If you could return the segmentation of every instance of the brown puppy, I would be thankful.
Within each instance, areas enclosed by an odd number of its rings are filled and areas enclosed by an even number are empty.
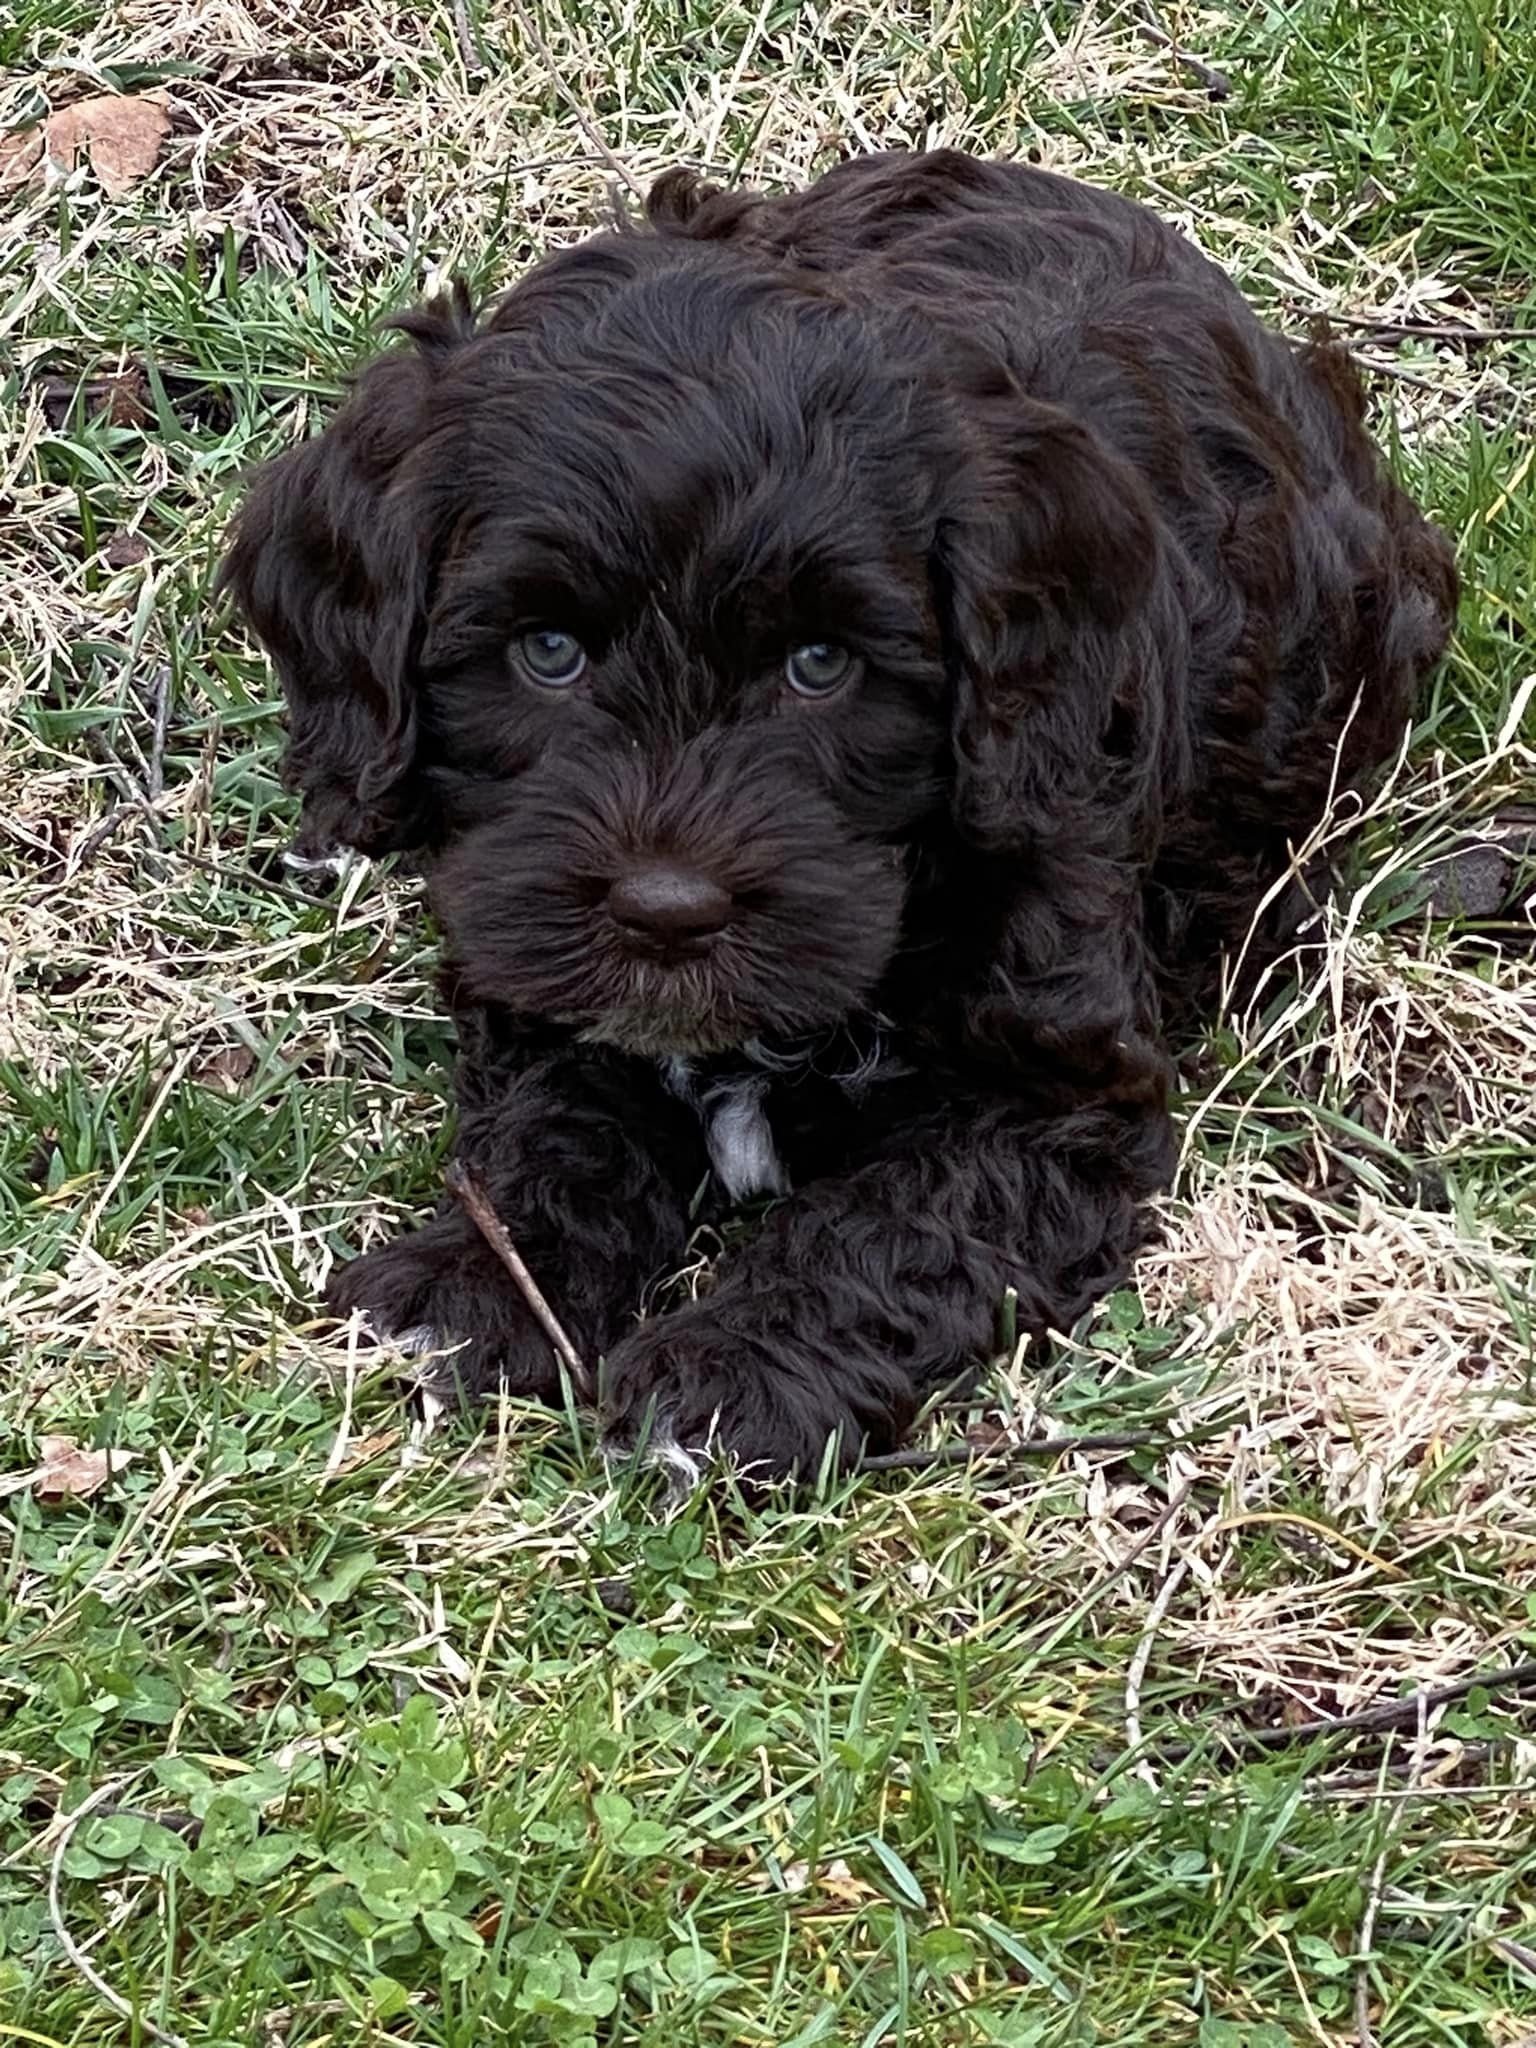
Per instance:
[[[1327,802],[1392,751],[1450,628],[1457,588],[1448,544],[1391,481],[1363,429],[1361,395],[1342,355],[1279,340],[1195,248],[1136,204],[1030,168],[942,154],[864,158],[785,199],[713,191],[678,173],[657,185],[642,229],[600,235],[541,264],[478,326],[463,303],[401,320],[414,345],[374,364],[326,434],[271,466],[242,512],[228,577],[283,676],[307,845],[426,849],[462,1045],[458,1143],[582,1351],[605,1360],[609,1432],[696,1450],[716,1441],[769,1473],[893,1443],[927,1389],[986,1353],[1007,1288],[1027,1329],[1065,1327],[1123,1275],[1174,1160],[1163,1031],[1208,999],[1219,964]],[[468,1217],[451,1204],[422,1229],[342,1270],[331,1298],[391,1333],[448,1346],[466,1388],[553,1389],[549,1342]],[[780,1196],[697,1303],[637,1325],[645,1284],[681,1257],[702,1185],[715,1205]]]

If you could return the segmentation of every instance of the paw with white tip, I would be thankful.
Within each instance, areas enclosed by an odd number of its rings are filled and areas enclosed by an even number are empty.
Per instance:
[[[504,1387],[515,1394],[558,1399],[561,1381],[551,1344],[519,1292],[473,1226],[451,1213],[353,1260],[333,1273],[325,1294],[328,1309],[340,1319],[358,1315],[367,1333],[412,1361],[411,1382],[442,1393],[455,1390],[468,1397],[492,1394]]]

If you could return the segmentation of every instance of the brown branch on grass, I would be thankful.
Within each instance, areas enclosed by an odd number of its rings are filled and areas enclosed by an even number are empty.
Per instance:
[[[1458,1742],[1455,1751],[1445,1757],[1432,1772],[1424,1772],[1413,1758],[1397,1761],[1385,1756],[1375,1767],[1331,1772],[1315,1780],[1312,1786],[1317,1796],[1340,1800],[1362,1797],[1387,1798],[1465,1797],[1480,1788],[1452,1778],[1450,1774],[1490,1762],[1513,1737],[1497,1741]],[[1411,1781],[1408,1785],[1386,1791],[1383,1780],[1407,1776]]]
[[[1222,1730],[1223,1739],[1237,1752],[1267,1752],[1325,1736],[1389,1732],[1417,1725],[1431,1713],[1479,1691],[1508,1698],[1536,1689],[1536,1658],[1478,1674],[1437,1687],[1422,1689],[1401,1699],[1340,1716],[1320,1717],[1277,1728]],[[1165,1763],[1184,1761],[1196,1753],[1197,1745],[1190,1742],[1151,1744],[1148,1754]]]
[[[1194,1491],[1197,1479],[1190,1477],[1177,1486],[1152,1522],[1121,1559],[1107,1572],[1093,1582],[1086,1593],[1056,1626],[1048,1640],[1051,1647],[1060,1640],[1111,1586],[1129,1575],[1141,1558],[1159,1542]]]
[[[964,1443],[929,1449],[915,1448],[863,1457],[857,1468],[862,1472],[911,1469],[917,1471],[1001,1465],[1020,1458],[1049,1457],[1074,1452],[1106,1452],[1145,1448],[1163,1440],[1154,1430],[1046,1437],[982,1447]]]
[[[1384,319],[1368,316],[1331,312],[1323,316],[1327,320],[1370,335],[1439,340],[1474,347],[1497,345],[1504,342],[1536,339],[1536,327],[1526,326],[1501,327]]]
[[[591,1404],[596,1394],[594,1379],[523,1260],[498,1214],[480,1177],[460,1159],[450,1162],[445,1178],[447,1188],[456,1197],[513,1280],[567,1370],[574,1390],[581,1400]]]
[[[1170,53],[1174,63],[1188,71],[1203,82],[1213,100],[1225,100],[1232,96],[1232,83],[1227,74],[1186,50],[1164,25],[1157,9],[1149,0],[1143,0],[1141,11],[1144,18],[1138,25],[1138,32],[1143,39]]]
[[[138,814],[139,805],[125,802],[115,805],[93,824],[77,842],[72,842],[67,857],[69,874],[76,873],[88,864],[130,818]]]
[[[323,899],[309,895],[261,874],[248,866],[238,863],[218,862],[181,847],[161,845],[160,850],[169,856],[224,881],[253,888],[275,896],[300,908],[314,910]]]
[[[547,41],[530,11],[521,0],[512,0],[512,10],[523,34],[543,63],[549,82],[568,105],[585,138],[619,180],[638,198],[644,198],[644,187],[611,148],[602,134],[583,108],[578,97],[568,84]]]
[[[1350,353],[1354,361],[1367,372],[1386,377],[1441,398],[1453,395],[1446,387],[1399,364],[1363,354],[1359,349],[1351,349]]]

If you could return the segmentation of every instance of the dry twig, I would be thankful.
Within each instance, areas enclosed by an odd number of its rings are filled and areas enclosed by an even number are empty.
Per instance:
[[[1494,1936],[1489,1944],[1500,1957],[1527,1977],[1536,1980],[1536,1950],[1507,1936]]]
[[[1327,321],[1346,326],[1371,335],[1438,340],[1474,347],[1536,339],[1536,327],[1524,326],[1504,327],[1418,321],[1410,319],[1395,320],[1330,311],[1325,317]]]
[[[1108,1589],[1126,1577],[1141,1559],[1162,1537],[1194,1490],[1196,1479],[1192,1476],[1177,1486],[1153,1521],[1119,1561],[1093,1581],[1082,1596],[1058,1619],[1033,1654],[1040,1660],[1076,1629]]]
[[[1174,62],[1202,80],[1214,100],[1230,99],[1233,90],[1231,81],[1227,74],[1186,50],[1163,24],[1156,8],[1149,0],[1143,0],[1142,12],[1145,18],[1138,26],[1138,31],[1143,39],[1170,53]]]
[[[1456,1703],[1479,1689],[1495,1696],[1511,1696],[1536,1689],[1536,1659],[1513,1665],[1478,1673],[1442,1686],[1422,1689],[1404,1698],[1342,1716],[1321,1717],[1282,1727],[1223,1731],[1223,1739],[1238,1752],[1267,1751],[1334,1734],[1384,1733],[1414,1725],[1442,1706]],[[1154,1744],[1150,1753],[1165,1762],[1181,1761],[1194,1753],[1195,1744]]]
[[[915,1448],[862,1457],[858,1469],[865,1472],[908,1469],[921,1471],[1005,1464],[1019,1458],[1047,1457],[1076,1452],[1114,1452],[1150,1446],[1162,1441],[1156,1431],[1131,1432],[1043,1437],[979,1448],[967,1442],[929,1449]]]
[[[452,15],[456,42],[467,77],[486,73],[488,67],[477,38],[469,13],[468,0],[453,0]]]
[[[582,134],[617,178],[636,198],[644,198],[644,187],[611,148],[598,128],[583,108],[578,97],[567,83],[548,43],[523,0],[512,0],[512,9],[522,32],[543,63],[550,83],[569,106]]]
[[[1125,1725],[1128,1749],[1134,1751],[1141,1747],[1140,1692],[1157,1634],[1189,1569],[1191,1558],[1187,1555],[1176,1561],[1152,1603],[1141,1635],[1127,1671],[1125,1690]],[[1156,1788],[1156,1775],[1149,1760],[1141,1757],[1136,1766],[1137,1774]]]
[[[453,1160],[447,1170],[446,1183],[514,1281],[569,1374],[573,1389],[580,1399],[591,1404],[596,1395],[594,1378],[572,1343],[512,1241],[478,1175],[460,1159]]]

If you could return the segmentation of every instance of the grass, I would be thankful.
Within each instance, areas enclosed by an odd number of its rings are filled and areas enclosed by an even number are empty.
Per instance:
[[[1531,342],[1403,336],[1399,325],[1536,326],[1536,86],[1524,0],[1169,7],[1167,26],[1233,87],[1219,102],[1122,5],[543,3],[537,51],[526,5],[280,7],[275,0],[20,0],[0,25],[0,133],[91,92],[168,92],[174,128],[153,176],[112,201],[89,172],[8,188],[0,229],[0,925],[0,1323],[8,1366],[0,1396],[0,2044],[615,2043],[1060,2044],[1511,2048],[1536,2038],[1536,1852],[1530,1700],[1481,1690],[1395,1733],[1254,1744],[1250,1738],[1536,1655],[1536,1444],[1529,1287],[1536,1242],[1536,971],[1521,917],[1446,919],[1428,901],[1435,864],[1536,780],[1530,682],[1536,575]],[[316,426],[382,313],[454,268],[489,290],[594,221],[611,168],[573,118],[576,99],[635,178],[682,158],[769,183],[799,179],[849,145],[947,140],[1024,151],[1152,200],[1230,266],[1279,325],[1353,319],[1383,441],[1460,543],[1468,591],[1460,635],[1303,974],[1188,1051],[1185,1162],[1162,1247],[1046,1369],[1004,1360],[987,1400],[929,1434],[1145,1431],[1141,1449],[850,1480],[770,1510],[703,1495],[679,1508],[598,1464],[578,1419],[520,1409],[423,1433],[312,1306],[329,1263],[431,1199],[448,1044],[428,994],[430,943],[410,876],[364,869],[324,903],[286,889],[272,679],[209,594],[222,524],[247,466]],[[100,1491],[51,1500],[35,1481],[51,1436],[114,1455]]]

